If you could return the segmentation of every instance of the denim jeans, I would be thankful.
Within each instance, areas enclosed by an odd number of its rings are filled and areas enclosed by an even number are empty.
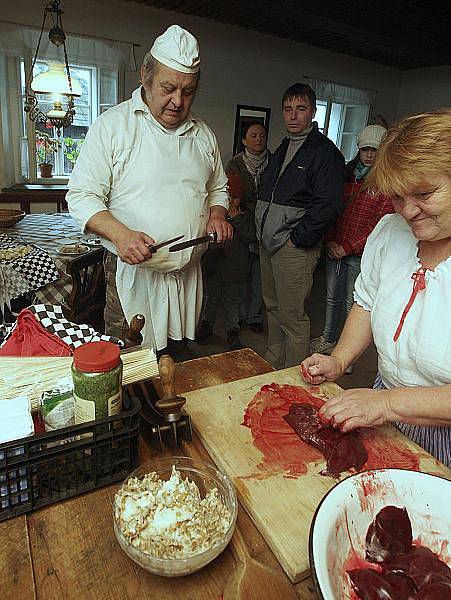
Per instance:
[[[247,282],[243,286],[243,297],[240,308],[240,320],[249,324],[261,324],[263,320],[262,313],[263,300],[262,295],[261,273],[260,268],[260,259],[259,254],[253,252],[249,252],[249,265]]]
[[[326,303],[326,311],[323,335],[326,341],[331,342],[336,342],[343,323],[343,305],[345,313],[344,317],[346,317],[351,309],[353,304],[353,294],[355,282],[360,272],[361,256],[349,255],[339,260],[331,259],[326,256],[326,284],[327,288]]]

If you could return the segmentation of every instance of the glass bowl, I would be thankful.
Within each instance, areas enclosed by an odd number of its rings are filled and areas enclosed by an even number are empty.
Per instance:
[[[234,532],[237,515],[237,501],[235,489],[230,479],[212,465],[189,457],[166,457],[152,460],[140,466],[127,477],[124,484],[132,477],[141,479],[150,472],[156,472],[161,480],[166,480],[170,478],[173,465],[179,472],[183,479],[187,478],[195,483],[199,489],[202,499],[212,488],[217,488],[219,494],[230,513],[230,520],[228,528],[221,540],[206,550],[186,558],[157,558],[132,545],[125,537],[121,531],[115,515],[116,497],[113,503],[113,511],[114,531],[119,544],[123,551],[135,562],[143,568],[154,574],[166,577],[175,577],[188,575],[202,568],[218,556],[228,544]]]

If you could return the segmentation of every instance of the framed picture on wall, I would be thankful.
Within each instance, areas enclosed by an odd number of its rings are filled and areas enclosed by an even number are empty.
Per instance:
[[[269,130],[269,126],[271,109],[267,108],[244,105],[237,105],[235,123],[233,150],[233,156],[242,151],[244,147],[242,143],[243,135],[248,124],[257,122],[262,124],[265,127],[267,134]]]

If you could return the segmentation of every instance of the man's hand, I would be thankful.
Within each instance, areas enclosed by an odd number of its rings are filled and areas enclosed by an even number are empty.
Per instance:
[[[143,232],[132,230],[125,228],[112,240],[116,247],[119,256],[122,261],[128,264],[138,264],[148,259],[152,256],[148,246],[154,244],[155,242],[153,238]]]
[[[233,238],[233,229],[232,225],[228,222],[226,218],[227,214],[227,210],[223,207],[219,206],[215,206],[211,208],[210,218],[207,224],[206,232],[215,232],[217,235],[217,242],[222,243]]]
[[[102,210],[92,216],[88,221],[85,228],[109,240],[115,245],[119,258],[124,262],[128,264],[138,264],[151,257],[148,246],[155,243],[154,239],[144,232],[132,230],[118,220],[107,210]]]
[[[328,399],[319,412],[321,419],[344,432],[348,432],[359,427],[371,427],[381,425],[390,420],[391,411],[390,408],[390,390],[377,390],[362,388],[347,390],[338,396]]]

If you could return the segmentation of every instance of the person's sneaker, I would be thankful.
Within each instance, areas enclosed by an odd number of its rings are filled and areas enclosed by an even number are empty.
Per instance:
[[[256,322],[254,323],[250,323],[249,325],[249,329],[253,331],[254,333],[261,334],[264,332],[264,328],[262,323]]]
[[[213,327],[210,323],[206,321],[202,321],[197,330],[196,335],[195,341],[198,342],[203,342],[213,334]]]
[[[310,351],[312,354],[315,353],[329,354],[336,346],[336,342],[329,342],[323,337],[325,336],[320,336],[320,337],[312,339],[310,345]]]
[[[232,350],[237,350],[243,348],[243,346],[239,336],[239,330],[237,329],[231,329],[227,331],[227,337],[226,341],[231,351]]]

